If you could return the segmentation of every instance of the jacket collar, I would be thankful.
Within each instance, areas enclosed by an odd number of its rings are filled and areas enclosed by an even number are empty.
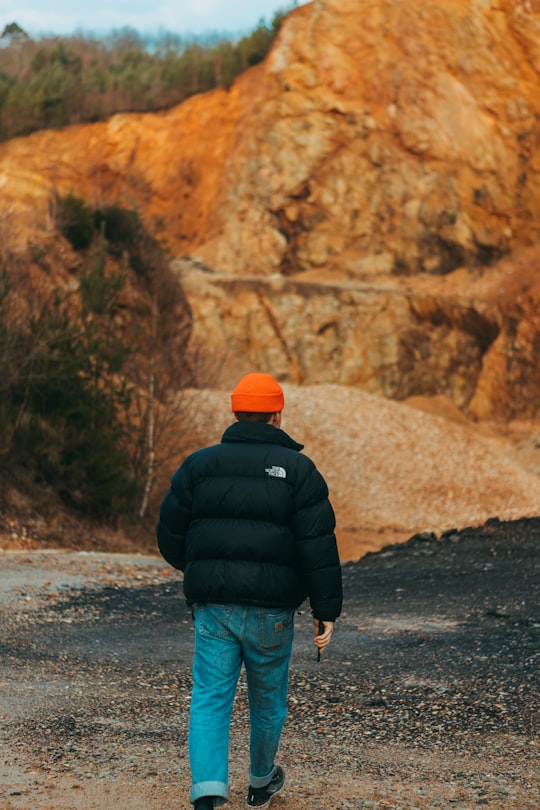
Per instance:
[[[281,429],[265,423],[235,422],[226,429],[221,440],[222,443],[256,443],[275,444],[295,450],[299,452],[303,449],[304,445],[298,443]]]

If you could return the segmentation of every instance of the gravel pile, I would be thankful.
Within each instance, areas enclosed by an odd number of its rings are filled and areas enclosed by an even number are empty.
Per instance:
[[[410,810],[487,807],[499,810],[536,810],[540,804],[538,774],[540,547],[540,519],[503,522],[492,520],[480,527],[449,531],[439,536],[425,533],[344,566],[345,610],[327,654],[317,664],[308,609],[298,616],[291,675],[289,713],[280,757],[288,773],[288,788],[275,803],[276,810],[357,810],[363,808]],[[61,552],[37,555],[4,552],[0,584],[1,703],[2,755],[0,761],[0,810],[128,807],[132,810],[189,810],[186,745],[193,639],[191,620],[177,575],[156,559]],[[231,745],[231,809],[244,806],[248,741],[246,685],[241,680],[234,710]]]

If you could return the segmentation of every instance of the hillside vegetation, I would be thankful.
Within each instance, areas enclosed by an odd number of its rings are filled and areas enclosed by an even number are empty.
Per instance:
[[[0,465],[10,472],[10,483],[32,492],[37,484],[79,511],[106,519],[125,514],[143,517],[160,457],[154,449],[162,426],[157,402],[165,400],[172,377],[175,388],[190,381],[183,349],[189,333],[189,312],[168,267],[167,257],[158,243],[147,234],[136,213],[112,206],[97,210],[71,195],[57,199],[55,242],[68,241],[77,278],[67,279],[58,274],[57,258],[52,250],[34,246],[28,257],[5,256],[0,277]]]

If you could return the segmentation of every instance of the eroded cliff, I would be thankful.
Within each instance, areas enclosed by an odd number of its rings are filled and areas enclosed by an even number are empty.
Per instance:
[[[158,114],[116,116],[108,122],[37,134],[0,147],[0,205],[5,249],[16,252],[53,238],[53,193],[73,191],[96,205],[113,202],[140,211],[150,231],[168,244],[193,313],[193,345],[216,360],[211,382],[216,386],[251,367],[265,367],[283,379],[298,383],[337,382],[399,399],[419,394],[444,394],[474,418],[537,416],[540,389],[537,371],[539,338],[538,288],[540,207],[540,3],[535,0],[316,0],[290,14],[267,61],[241,76],[231,89],[194,97],[177,108]]]

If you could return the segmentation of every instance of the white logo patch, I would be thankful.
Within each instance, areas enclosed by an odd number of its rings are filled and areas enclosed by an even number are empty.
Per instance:
[[[273,466],[265,469],[266,474],[273,477],[286,478],[286,470],[279,466]]]

